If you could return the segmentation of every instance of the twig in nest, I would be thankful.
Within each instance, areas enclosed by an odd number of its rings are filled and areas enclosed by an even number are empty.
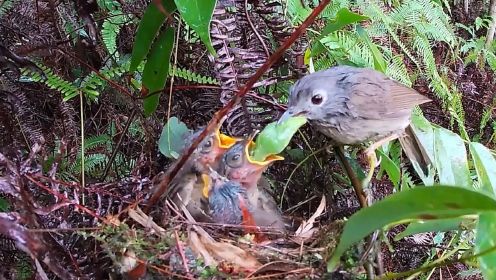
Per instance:
[[[246,95],[256,82],[284,53],[303,33],[310,24],[312,24],[316,18],[330,2],[330,0],[323,0],[312,12],[307,18],[291,35],[269,58],[247,82],[243,88],[236,93],[236,94],[225,106],[215,113],[213,117],[201,134],[192,142],[188,149],[186,149],[172,169],[163,179],[158,186],[158,191],[152,196],[147,205],[144,211],[148,212],[150,209],[164,192],[169,183],[188,159],[192,153],[203,139],[218,126],[221,121],[235,106],[239,104],[242,98]]]

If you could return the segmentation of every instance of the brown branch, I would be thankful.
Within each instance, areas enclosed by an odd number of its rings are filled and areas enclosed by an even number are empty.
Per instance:
[[[323,0],[312,12],[307,18],[291,35],[268,59],[247,82],[243,88],[236,93],[236,94],[225,106],[215,113],[213,117],[201,134],[196,138],[190,146],[181,156],[171,170],[160,183],[158,187],[158,191],[152,196],[147,205],[145,212],[149,211],[150,207],[154,205],[158,199],[164,192],[169,183],[176,175],[179,170],[183,166],[194,150],[205,137],[219,125],[224,116],[226,116],[236,105],[240,103],[241,99],[246,95],[256,82],[284,53],[304,32],[308,26],[312,24],[316,18],[330,2],[330,0]]]

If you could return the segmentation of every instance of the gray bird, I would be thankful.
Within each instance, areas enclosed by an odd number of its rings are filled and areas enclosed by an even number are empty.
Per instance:
[[[368,176],[364,181],[365,186],[371,180],[376,163],[375,150],[383,144],[395,139],[399,138],[407,156],[421,164],[427,164],[428,159],[422,152],[421,148],[412,136],[411,131],[404,131],[410,124],[412,111],[415,106],[432,101],[416,91],[389,78],[380,72],[367,68],[359,68],[348,66],[336,66],[329,69],[312,73],[297,81],[290,90],[288,109],[280,118],[279,124],[292,116],[305,116],[314,127],[327,136],[337,145],[355,145],[370,141],[375,142],[367,148],[365,152],[369,159],[370,169]]]

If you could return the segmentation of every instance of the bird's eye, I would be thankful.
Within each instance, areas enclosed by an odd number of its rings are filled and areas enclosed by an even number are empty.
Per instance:
[[[202,146],[201,151],[203,153],[209,153],[211,151],[212,145],[212,139],[208,139]]]
[[[312,96],[311,101],[314,105],[320,105],[322,103],[323,99],[322,95],[320,94],[316,94]]]
[[[235,168],[240,167],[241,165],[241,155],[238,153],[237,153],[229,157],[228,164],[230,167]]]

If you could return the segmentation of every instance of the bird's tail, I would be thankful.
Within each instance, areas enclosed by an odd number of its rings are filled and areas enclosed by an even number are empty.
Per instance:
[[[425,149],[420,142],[416,136],[411,126],[409,126],[405,129],[405,133],[399,139],[402,148],[406,155],[412,163],[415,162],[420,166],[425,175],[428,173],[428,166],[432,163]]]

